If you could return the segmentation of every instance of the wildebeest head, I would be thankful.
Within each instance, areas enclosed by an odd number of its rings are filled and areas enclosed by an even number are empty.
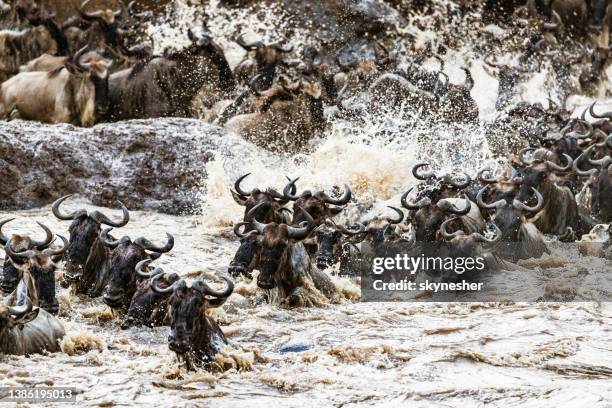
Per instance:
[[[34,240],[27,236],[15,235],[12,236],[13,244],[13,248],[17,251],[37,250],[41,251],[47,248],[51,243],[53,239],[53,235],[49,228],[41,223],[37,223],[44,230],[46,235],[45,239],[40,241]],[[22,272],[14,265],[10,258],[5,258],[3,268],[0,272],[0,290],[6,293],[9,293],[16,289],[18,283],[21,278]],[[5,246],[11,238],[5,235],[2,231],[4,225],[13,220],[14,219],[8,219],[0,221],[0,245]]]
[[[71,64],[66,65],[67,69],[76,75],[87,75],[93,84],[95,93],[94,100],[95,109],[97,117],[102,117],[107,113],[110,102],[109,95],[109,86],[108,81],[110,72],[115,64],[115,60],[109,63],[103,60],[91,60],[88,62],[83,62],[81,58],[90,49],[87,44],[75,54]]]
[[[433,201],[437,201],[443,198],[454,197],[461,190],[469,186],[472,180],[470,176],[466,173],[463,174],[463,180],[456,180],[453,174],[445,174],[441,177],[437,176],[433,170],[422,172],[419,170],[424,167],[431,166],[429,162],[421,162],[414,165],[412,169],[412,173],[415,178],[424,182],[419,185],[420,189],[427,189],[426,195]]]
[[[260,41],[250,43],[246,42],[243,35],[240,35],[236,41],[240,46],[248,52],[255,51],[255,57],[256,71],[254,74],[258,76],[257,82],[255,85],[258,90],[266,90],[272,86],[277,65],[281,62],[281,54],[291,52],[293,48],[284,46],[278,43],[267,45]]]
[[[291,212],[283,206],[290,201],[276,190],[270,188],[265,191],[255,188],[250,191],[244,190],[240,185],[243,180],[252,173],[248,173],[235,180],[234,188],[231,192],[234,199],[238,204],[245,207],[245,213],[243,221],[251,221],[253,218],[265,223],[273,221],[279,222],[283,222],[286,218],[283,212]],[[258,208],[256,212],[250,211],[257,206]],[[295,195],[295,185],[291,192]]]
[[[531,188],[536,197],[537,201],[536,205],[531,207],[527,205],[515,198],[503,198],[491,203],[484,203],[483,196],[488,186],[484,186],[479,192],[477,196],[477,203],[480,208],[495,211],[493,218],[494,223],[502,231],[502,241],[517,242],[521,241],[520,231],[521,227],[526,221],[524,215],[526,213],[536,213],[542,209],[544,204],[543,197],[536,188]]]
[[[163,275],[157,282],[157,287],[164,289],[169,287],[180,279],[177,273],[165,273],[160,267],[151,270],[148,266],[151,261],[149,258],[141,261],[136,265],[135,270],[141,280],[137,284],[137,289],[131,300],[127,316],[121,327],[125,329],[130,327],[143,325],[156,326],[162,325],[165,321],[168,310],[168,301],[171,293],[157,293],[151,288],[150,279],[159,274]]]
[[[343,193],[339,198],[335,199],[331,197],[323,191],[319,191],[313,194],[310,190],[306,190],[299,195],[295,195],[294,190],[296,181],[300,178],[296,178],[288,183],[283,190],[283,194],[285,198],[294,202],[293,208],[294,212],[293,217],[292,224],[297,225],[309,220],[305,216],[307,212],[314,220],[314,226],[322,224],[326,218],[330,218],[339,213],[344,209],[340,206],[346,205],[350,201],[352,194],[349,186],[345,184]]]
[[[63,242],[63,247],[58,249],[52,249],[48,248],[41,251],[36,249],[23,250],[18,240],[12,239],[7,242],[4,248],[7,255],[11,260],[17,269],[21,271],[23,277],[27,277],[26,285],[34,284],[34,286],[28,290],[35,293],[35,297],[38,302],[38,306],[53,314],[58,312],[59,306],[55,293],[55,272],[57,268],[52,259],[54,257],[61,256],[68,248],[68,240],[62,236],[58,235]]]
[[[119,201],[123,215],[121,221],[113,221],[101,212],[97,211],[93,211],[89,213],[83,209],[69,213],[62,213],[60,209],[61,204],[72,195],[67,195],[53,202],[52,209],[53,214],[60,220],[71,220],[72,222],[69,228],[70,236],[70,246],[65,258],[65,276],[68,281],[76,281],[82,278],[88,266],[92,269],[92,265],[88,265],[89,259],[95,259],[100,257],[100,253],[104,251],[104,245],[99,241],[99,237],[101,230],[101,225],[106,225],[117,228],[124,226],[129,222],[129,213],[126,207]]]
[[[487,238],[479,232],[471,233],[467,233],[461,229],[462,225],[460,218],[454,217],[444,221],[440,227],[440,234],[443,239],[449,242],[450,246],[450,251],[449,253],[451,257],[472,257],[479,254],[482,244],[494,243],[500,240],[502,236],[501,230],[494,223],[495,235],[493,238]],[[454,232],[449,232],[449,228],[454,228],[456,228]]]
[[[119,1],[120,6],[117,10],[107,9],[102,9],[94,11],[85,11],[91,2],[91,0],[87,0],[83,2],[80,8],[80,14],[83,19],[89,21],[95,21],[107,26],[111,27],[115,26],[115,29],[121,19],[123,12],[123,2]]]
[[[433,242],[437,240],[437,233],[446,216],[450,214],[459,215],[467,215],[471,210],[471,201],[464,195],[465,204],[462,209],[457,207],[447,199],[441,199],[436,202],[426,195],[421,198],[417,201],[409,200],[408,196],[413,189],[412,187],[402,195],[401,202],[403,207],[414,212],[410,220],[415,229],[415,235],[417,242]]]
[[[394,232],[397,225],[401,224],[404,219],[404,212],[398,208],[391,206],[386,206],[395,212],[397,216],[393,217],[385,216],[386,217],[378,216],[373,218],[366,224],[364,233],[360,235],[361,239],[377,244],[385,242],[397,240],[400,236]]]
[[[311,215],[305,210],[301,208],[302,216],[305,220],[301,223],[299,227],[295,227],[282,223],[264,223],[254,220],[250,223],[238,223],[235,228],[236,233],[245,238],[249,236],[257,236],[259,248],[259,255],[258,264],[260,272],[257,283],[262,289],[272,289],[278,285],[283,279],[283,270],[282,266],[287,262],[290,255],[290,249],[296,241],[301,240],[306,238],[315,226],[315,221]],[[251,224],[252,230],[245,234],[239,232],[240,226],[247,226]]]
[[[545,190],[548,183],[552,182],[551,177],[556,172],[566,172],[572,169],[573,161],[569,155],[563,154],[566,163],[565,167],[550,160],[536,159],[530,161],[525,158],[525,152],[532,150],[537,150],[532,148],[522,149],[520,156],[523,164],[519,169],[520,176],[522,183],[517,197],[519,201],[526,201],[532,194],[532,187],[541,190]],[[546,150],[545,153],[553,154]]]
[[[118,240],[109,238],[108,233],[113,228],[107,228],[100,235],[100,239],[104,245],[112,250],[109,266],[109,279],[103,294],[103,299],[106,304],[114,308],[120,308],[128,306],[136,290],[137,282],[136,265],[141,261],[147,259],[157,259],[161,254],[169,252],[174,247],[174,239],[172,235],[166,232],[168,242],[162,247],[156,246],[147,239],[142,237],[138,238],[132,242],[130,238],[125,236]]]
[[[226,342],[225,337],[216,322],[206,315],[207,310],[221,306],[233,292],[234,284],[230,279],[223,277],[227,287],[224,291],[220,292],[214,290],[202,280],[198,279],[190,284],[182,279],[165,288],[158,287],[158,282],[164,274],[160,273],[151,278],[151,287],[154,292],[164,295],[171,294],[169,302],[172,316],[171,331],[168,340],[169,348],[180,356],[195,357],[196,362],[204,362],[213,360],[216,353]]]
[[[351,237],[361,235],[366,231],[366,227],[362,224],[355,224],[356,229],[348,229],[328,219],[325,223],[316,228],[315,232],[315,236],[317,244],[317,251],[315,255],[315,262],[318,268],[323,270],[338,262],[344,252],[344,245],[352,245],[343,239],[345,237]]]

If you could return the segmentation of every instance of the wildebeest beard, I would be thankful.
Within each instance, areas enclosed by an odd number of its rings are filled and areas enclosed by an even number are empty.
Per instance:
[[[65,279],[69,282],[78,282],[77,287],[77,293],[88,293],[92,296],[99,296],[103,288],[103,285],[106,278],[108,251],[98,239],[100,232],[100,224],[86,215],[74,220],[69,228],[70,236],[70,246],[66,255],[65,272]]]
[[[54,314],[59,311],[59,304],[56,295],[55,275],[56,267],[52,262],[46,265],[40,265],[36,264],[31,267],[29,272],[34,277],[36,285],[36,290],[39,303],[39,307],[45,310],[49,313]]]

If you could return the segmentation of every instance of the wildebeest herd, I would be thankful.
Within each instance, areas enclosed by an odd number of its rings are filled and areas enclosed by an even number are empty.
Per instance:
[[[477,122],[478,108],[470,93],[475,82],[466,67],[463,86],[449,83],[442,60],[438,72],[422,69],[423,54],[401,68],[392,51],[377,43],[375,58],[350,65],[309,46],[302,50],[302,58],[293,60],[284,57],[295,50],[282,43],[247,42],[242,35],[235,41],[248,52],[246,58],[232,70],[221,47],[209,36],[188,32],[189,46],[155,55],[152,46],[136,43],[126,30],[149,17],[130,5],[123,10],[97,10],[90,0],[82,3],[79,16],[58,25],[52,12],[25,1],[13,4],[20,29],[0,31],[1,80],[0,117],[89,126],[105,121],[171,116],[191,116],[193,99],[206,84],[213,102],[205,119],[237,130],[255,143],[281,139],[287,142],[279,150],[298,149],[326,124],[325,108],[333,107],[338,115],[358,115],[344,100],[358,88],[371,93],[370,108],[411,103],[452,122]],[[392,214],[348,225],[333,220],[349,205],[360,206],[349,185],[332,192],[299,189],[299,178],[290,179],[282,189],[244,189],[247,174],[236,180],[232,194],[236,202],[245,207],[243,220],[233,228],[241,243],[227,271],[235,277],[252,278],[255,270],[258,287],[271,293],[270,299],[286,307],[317,306],[340,301],[341,295],[334,283],[331,266],[339,264],[338,274],[353,275],[368,252],[401,241],[411,248],[426,248],[429,243],[441,243],[452,257],[483,256],[499,269],[523,259],[538,258],[549,251],[544,234],[569,243],[578,240],[596,225],[612,221],[612,112],[599,113],[594,102],[579,118],[572,118],[565,106],[520,103],[508,109],[508,115],[520,116],[544,132],[529,134],[524,145],[498,169],[475,169],[469,174],[437,174],[430,163],[416,163],[411,173],[419,183],[405,190]],[[222,305],[233,294],[234,282],[223,276],[224,288],[217,291],[202,279],[190,281],[151,264],[174,247],[174,237],[168,233],[164,245],[156,245],[151,240],[110,234],[130,222],[128,209],[121,204],[122,218],[116,221],[98,211],[79,210],[68,214],[61,208],[68,195],[54,202],[51,209],[56,218],[69,222],[69,240],[60,235],[56,245],[53,232],[43,225],[45,240],[1,233],[11,220],[0,220],[0,236],[6,255],[0,278],[0,289],[8,296],[0,309],[0,353],[23,354],[58,350],[58,341],[65,333],[57,314],[56,283],[71,288],[78,294],[102,298],[109,307],[126,312],[122,327],[170,325],[169,348],[199,365],[207,365],[227,341],[217,322],[206,312]],[[531,1],[515,15],[526,14],[525,22],[537,22],[538,33],[530,40],[525,55],[544,51],[553,34],[568,22],[563,10]],[[505,108],[515,75],[511,68],[489,61],[489,65],[500,69],[500,90],[497,107]],[[601,76],[605,63],[592,51],[592,70],[581,77],[584,84]],[[594,22],[605,20],[605,8],[596,2]]]

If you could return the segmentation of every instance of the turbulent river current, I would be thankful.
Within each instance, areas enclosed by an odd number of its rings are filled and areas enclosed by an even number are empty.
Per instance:
[[[254,281],[236,279],[236,290],[225,305],[214,312],[231,345],[221,354],[235,367],[223,372],[185,371],[167,345],[169,327],[120,329],[123,316],[115,313],[101,301],[59,289],[60,313],[68,334],[62,341],[63,352],[25,357],[3,356],[0,360],[0,386],[42,385],[76,387],[81,406],[209,406],[214,407],[255,406],[394,406],[449,407],[453,406],[612,407],[612,307],[610,303],[462,302],[438,303],[383,302],[360,303],[360,284],[348,278],[333,277],[343,296],[343,302],[323,307],[289,309],[266,303]],[[461,82],[461,67],[468,60],[476,83],[472,93],[481,112],[478,125],[450,125],[422,120],[418,112],[400,115],[396,111],[366,115],[357,123],[332,117],[326,131],[301,154],[274,154],[233,135],[209,148],[214,159],[206,163],[200,210],[191,215],[171,215],[148,211],[130,211],[131,221],[116,234],[162,240],[166,231],[175,235],[176,247],[154,263],[166,271],[189,277],[223,275],[239,244],[231,226],[243,217],[244,208],[235,203],[229,190],[236,178],[250,172],[244,187],[283,187],[287,177],[300,177],[299,188],[326,189],[349,184],[358,203],[366,204],[367,212],[352,204],[338,218],[349,223],[387,213],[386,205],[398,205],[401,194],[415,182],[410,170],[418,160],[428,159],[440,170],[473,170],[500,163],[484,134],[496,115],[497,80],[485,70],[482,55],[477,55],[469,43],[445,54],[450,82]],[[282,10],[264,7],[257,13],[227,11],[212,2],[204,17],[197,7],[181,0],[174,5],[173,21],[149,27],[157,48],[180,45],[186,27],[199,26],[203,17],[234,65],[243,53],[231,40],[237,31],[246,30],[265,40],[275,40],[291,26]],[[546,260],[506,274],[504,279],[532,281],[522,274],[567,273],[574,262],[595,273],[587,289],[594,289],[611,263],[592,257],[573,258],[573,253],[553,252]],[[0,219],[15,217],[10,232],[30,233],[33,221],[42,221],[58,234],[67,235],[69,222],[56,220],[49,205],[41,208],[0,212]],[[546,104],[553,85],[545,66],[522,84],[521,99]],[[77,197],[66,202],[66,211],[86,207],[119,217],[117,209],[96,207],[86,199]],[[141,126],[164,129],[165,119],[120,123],[120,127]],[[435,31],[420,30],[408,24],[418,42],[436,35]],[[295,29],[291,42],[302,45],[307,34]],[[585,106],[589,99],[577,96],[569,100],[573,107]],[[474,28],[503,36],[493,28]],[[190,135],[204,143],[205,134]],[[13,121],[16,130],[25,125]]]

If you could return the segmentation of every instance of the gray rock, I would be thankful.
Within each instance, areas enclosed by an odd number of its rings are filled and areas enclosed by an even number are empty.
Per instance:
[[[190,119],[156,119],[103,124],[90,128],[79,128],[68,125],[45,125],[34,122],[0,122],[0,208],[5,210],[31,208],[48,204],[62,195],[76,193],[84,195],[97,205],[115,207],[117,199],[123,201],[130,209],[152,210],[175,214],[199,210],[203,185],[206,179],[205,163],[213,158],[215,152],[223,152],[229,158],[237,148],[223,145],[229,143],[237,143],[236,138],[229,137],[223,129]]]

